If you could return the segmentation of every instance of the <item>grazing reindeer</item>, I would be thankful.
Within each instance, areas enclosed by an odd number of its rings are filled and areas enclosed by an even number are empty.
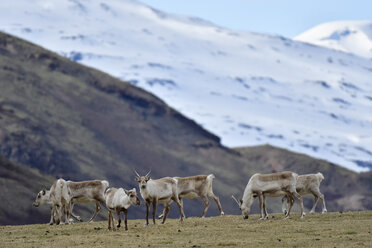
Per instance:
[[[49,225],[53,225],[55,219],[56,224],[63,224],[62,219],[62,210],[64,207],[65,217],[65,221],[69,224],[69,212],[71,208],[71,201],[70,203],[71,197],[70,192],[64,179],[59,179],[54,182],[49,191],[45,190],[40,191],[37,196],[33,204],[33,206],[37,207],[44,204],[51,204],[51,215]]]
[[[118,188],[109,188],[105,194],[105,199],[106,205],[108,209],[108,229],[116,230],[114,224],[113,212],[115,211],[117,215],[118,219],[118,223],[117,227],[120,228],[121,221],[120,212],[123,211],[124,213],[124,217],[125,231],[129,230],[128,229],[127,222],[128,208],[132,205],[140,205],[140,201],[135,188],[131,190],[126,190],[122,188],[116,189]]]
[[[183,213],[183,209],[178,197],[177,180],[170,177],[166,177],[155,180],[151,180],[150,177],[151,169],[145,176],[141,176],[134,170],[136,175],[135,179],[139,184],[140,192],[142,197],[146,203],[146,222],[145,226],[149,224],[148,218],[149,214],[149,208],[151,203],[153,207],[153,224],[155,224],[156,212],[156,208],[158,203],[163,204],[165,209],[163,219],[161,223],[164,224],[170,209],[169,204],[173,201],[178,205],[180,212],[180,221],[182,222],[184,218]]]
[[[246,187],[244,193],[243,198],[239,202],[233,195],[232,197],[238,204],[242,212],[244,219],[248,219],[250,208],[254,200],[254,197],[258,196],[260,204],[260,219],[267,219],[268,215],[266,211],[265,197],[267,196],[274,197],[278,196],[287,195],[291,199],[289,208],[286,214],[287,219],[290,215],[290,211],[293,205],[293,198],[295,197],[299,200],[301,207],[301,219],[305,216],[303,204],[301,195],[296,192],[296,184],[298,176],[296,173],[290,172],[280,172],[282,173],[264,174],[254,174],[250,179]]]
[[[220,212],[220,215],[224,215],[224,213],[218,197],[214,195],[212,185],[213,179],[216,177],[212,174],[208,175],[200,175],[188,177],[172,177],[177,180],[177,185],[179,197],[183,207],[183,199],[191,199],[199,197],[203,200],[204,204],[204,209],[202,213],[201,217],[205,217],[207,211],[209,206],[209,201],[208,197],[213,198],[216,203]],[[159,218],[164,215],[165,208],[163,214],[159,216]]]
[[[48,190],[42,189],[37,195],[33,204],[34,207],[38,207],[45,204],[51,205],[51,209],[53,216],[48,224],[53,224],[53,217],[57,223],[57,221],[58,216],[55,210],[56,209],[53,209],[54,206],[53,201],[50,194],[50,190]],[[79,217],[81,216],[76,216],[72,211],[72,205],[71,208],[71,213],[70,211],[71,216],[77,220],[77,221],[81,221],[83,220]]]
[[[322,213],[326,213],[327,211],[325,204],[324,196],[320,191],[320,184],[324,178],[323,174],[319,172],[317,174],[313,174],[299,175],[297,181],[296,186],[296,190],[300,195],[311,194],[314,196],[314,203],[310,213],[314,213],[319,198],[321,199],[322,207]],[[282,207],[283,213],[287,214],[287,207],[284,205],[287,205],[290,200],[286,195],[282,199]]]

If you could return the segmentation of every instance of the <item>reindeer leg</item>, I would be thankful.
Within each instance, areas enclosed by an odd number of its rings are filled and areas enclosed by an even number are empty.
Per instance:
[[[209,195],[210,198],[211,196],[212,200],[213,198],[216,203],[220,212],[221,217],[223,214],[224,216],[224,212],[223,212],[221,204],[219,200],[219,197],[215,196],[213,192]]]
[[[178,199],[180,200],[180,205],[181,203],[182,209],[183,217],[186,218],[184,211],[183,204],[183,199],[182,198]],[[181,219],[180,220],[181,222]]]
[[[259,200],[260,214],[260,218],[259,218],[260,220],[264,219],[263,208],[264,204],[263,203],[263,197],[262,193],[260,193],[258,194]]]
[[[100,204],[97,200],[96,202],[96,208],[95,212],[91,218],[88,222],[90,223],[93,222],[94,218],[95,219],[101,208]]]
[[[128,231],[127,219],[128,217],[128,209],[124,209],[124,217],[125,231]]]
[[[116,208],[116,212],[118,220],[118,223],[117,228],[120,228],[121,224],[120,209],[121,208]]]
[[[74,203],[71,203],[71,208],[70,213],[73,218],[78,221],[81,222],[83,221],[80,216],[76,216],[73,212]]]
[[[316,190],[311,193],[315,196],[314,197],[320,198],[322,205],[322,213],[328,212],[327,211],[325,204],[324,195],[318,190],[320,189],[316,189]],[[314,209],[315,211],[315,207],[316,203],[314,201],[314,205],[312,210]]]
[[[53,222],[54,218],[55,212],[55,207],[54,204],[51,210],[51,216],[50,220],[49,225],[53,225],[54,221]]]
[[[293,191],[293,195],[299,200],[301,208],[301,217],[302,219],[305,215],[303,203],[302,196],[295,191],[294,193]]]
[[[145,226],[148,226],[149,224],[149,219],[148,221],[149,217],[149,213],[150,201],[148,200],[146,200],[146,221]]]
[[[168,215],[170,210],[170,206],[168,204],[164,204],[164,210],[163,219],[161,223],[162,224],[164,224],[166,219]]]
[[[289,195],[287,195],[287,200],[288,198],[287,202],[289,202],[289,207],[287,212],[285,216],[285,218],[289,218],[290,216],[290,212],[293,206],[294,202],[293,195],[291,194]]]
[[[155,226],[156,222],[155,223],[156,215],[156,211],[157,203],[157,199],[153,199],[152,206],[153,204],[153,213],[152,211],[153,217],[153,223]]]
[[[57,207],[58,211],[58,219],[56,224],[59,225],[60,224],[64,224],[64,222],[62,220],[62,205],[58,205]]]
[[[319,199],[320,197],[322,204],[322,214],[326,213],[327,211],[324,198],[324,195],[320,193]]]
[[[269,218],[268,215],[266,207],[266,198],[264,194],[263,196],[263,205],[264,215],[264,219],[268,219]]]
[[[177,206],[179,207],[180,213],[180,222],[183,222],[184,218],[184,213],[182,204],[181,204],[179,199],[177,195],[174,195],[172,198],[172,200],[176,202]]]
[[[158,219],[162,219],[164,215],[165,211],[165,207],[164,207],[162,212],[158,217]]]
[[[288,202],[289,200],[287,196],[284,196],[282,199],[282,211],[286,216],[288,207]]]
[[[312,194],[314,195],[314,201],[313,206],[309,213],[314,213],[315,211],[316,206],[319,198],[316,194]]]
[[[108,210],[108,230],[111,230],[111,212],[112,211]]]
[[[208,197],[204,196],[201,196],[202,201],[203,199],[204,205],[205,203],[204,209],[202,213],[201,218],[204,218],[208,209],[209,205],[209,201]]]
[[[65,218],[65,222],[68,224],[70,224],[70,212],[71,206],[70,208],[71,204],[69,203],[68,203],[64,205]]]

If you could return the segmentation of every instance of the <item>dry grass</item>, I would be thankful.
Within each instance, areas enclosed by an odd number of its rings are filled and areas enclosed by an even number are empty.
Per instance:
[[[159,224],[143,227],[144,220],[129,220],[129,231],[125,232],[123,228],[113,232],[107,230],[107,222],[85,223],[79,223],[71,225],[53,226],[43,225],[7,226],[0,227],[0,244],[4,247],[119,247],[316,247],[372,247],[372,210],[363,212],[329,213],[324,215],[318,214],[307,215],[304,219],[300,219],[298,214],[293,214],[292,219],[283,219],[282,215],[278,214],[271,215],[270,219],[265,221],[259,220],[257,215],[252,215],[248,221],[239,216],[230,215],[221,217],[215,217],[202,219],[198,218],[188,218],[182,225],[175,219],[170,219],[163,225]]]

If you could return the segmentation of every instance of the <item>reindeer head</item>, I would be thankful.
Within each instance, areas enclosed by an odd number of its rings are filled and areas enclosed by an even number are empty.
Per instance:
[[[137,173],[135,169],[134,170],[134,171],[136,175],[135,179],[139,184],[139,188],[142,189],[146,189],[147,183],[150,180],[151,176],[150,178],[151,168],[150,170],[145,176],[141,176]]]
[[[50,197],[49,192],[44,189],[38,193],[33,204],[34,207],[37,207],[46,203],[48,203]]]
[[[238,204],[239,208],[242,212],[243,217],[244,219],[248,219],[250,208],[251,207],[248,207],[244,204],[243,206],[243,201],[241,198],[239,201],[233,196],[235,195],[232,195],[232,199]]]
[[[140,200],[138,196],[135,188],[131,189],[133,190],[124,190],[127,195],[128,195],[130,200],[129,200],[131,205],[140,205]]]

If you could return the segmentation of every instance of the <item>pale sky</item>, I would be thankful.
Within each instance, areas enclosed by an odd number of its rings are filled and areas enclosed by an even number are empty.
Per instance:
[[[313,0],[309,1],[297,0],[138,0],[150,6],[163,11],[171,13],[197,17],[210,21],[216,25],[235,30],[242,30],[261,33],[278,34],[286,37],[291,38],[319,24],[326,22],[342,20],[372,20],[372,0]]]

